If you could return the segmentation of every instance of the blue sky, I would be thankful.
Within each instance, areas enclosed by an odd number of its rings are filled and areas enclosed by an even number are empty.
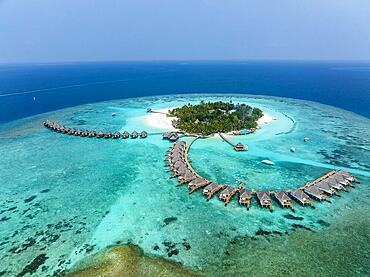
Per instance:
[[[272,59],[325,60],[370,60],[370,0],[364,0],[232,0],[146,0],[62,0],[58,1],[44,0],[0,0],[0,63],[29,62],[105,61],[132,60],[191,60]]]

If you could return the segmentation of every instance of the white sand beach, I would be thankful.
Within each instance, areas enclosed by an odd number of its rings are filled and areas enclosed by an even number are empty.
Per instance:
[[[155,110],[155,112],[148,113],[148,114],[144,116],[143,120],[146,125],[156,128],[168,131],[177,131],[177,129],[172,126],[172,122],[171,121],[177,118],[173,117],[169,117],[165,114],[170,110],[171,110],[177,107],[171,107],[167,108],[158,110]]]
[[[265,125],[269,124],[270,123],[275,120],[277,120],[272,117],[272,116],[264,112],[263,115],[257,122],[258,127],[261,128]]]
[[[176,131],[179,129],[175,129],[172,125],[171,121],[177,117],[169,117],[165,114],[170,110],[171,110],[177,107],[170,107],[168,108],[161,109],[159,110],[155,110],[155,112],[148,113],[148,114],[144,116],[143,120],[146,125],[156,128],[168,131]],[[259,129],[275,120],[272,116],[264,112],[263,116],[257,121],[258,127]]]

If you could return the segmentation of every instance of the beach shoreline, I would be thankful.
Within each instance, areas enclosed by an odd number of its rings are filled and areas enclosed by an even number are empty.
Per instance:
[[[150,112],[146,115],[143,118],[143,122],[148,126],[167,131],[179,131],[179,130],[173,127],[172,124],[172,120],[177,119],[176,117],[170,117],[166,115],[169,111],[178,107],[170,107],[166,108],[160,109],[154,112]],[[257,128],[260,129],[276,120],[277,119],[273,118],[269,113],[263,112],[263,116],[259,119],[257,121]],[[232,133],[231,131],[230,134]]]

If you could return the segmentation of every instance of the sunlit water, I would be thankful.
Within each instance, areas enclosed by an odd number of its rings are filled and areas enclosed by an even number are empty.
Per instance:
[[[278,234],[290,234],[300,228],[324,233],[328,225],[334,225],[344,217],[355,223],[357,219],[348,215],[354,211],[357,217],[362,214],[368,228],[370,163],[370,120],[349,112],[316,103],[290,99],[239,95],[228,96],[208,95],[169,96],[131,99],[78,106],[0,125],[1,183],[0,206],[0,271],[5,277],[32,273],[38,276],[59,274],[85,257],[115,244],[132,243],[139,245],[147,253],[176,260],[193,269],[216,273],[218,267],[226,266],[223,262],[232,247],[239,257],[247,254],[235,242],[236,238],[251,238],[260,236],[261,230]],[[316,209],[296,205],[297,211],[293,214],[274,203],[274,212],[270,213],[253,202],[250,211],[238,205],[234,198],[227,208],[216,197],[207,203],[199,191],[189,196],[186,187],[176,187],[176,179],[171,179],[164,166],[164,154],[171,144],[155,134],[146,139],[126,140],[102,140],[68,136],[52,132],[43,127],[42,123],[46,118],[83,129],[161,131],[145,125],[143,119],[147,106],[156,109],[175,106],[202,100],[231,100],[257,106],[273,117],[274,121],[252,135],[230,138],[236,142],[241,141],[249,146],[248,152],[235,152],[230,145],[217,138],[196,141],[189,152],[189,157],[195,169],[210,180],[237,186],[242,180],[252,189],[285,189],[299,187],[334,168],[345,168],[361,179],[362,184],[339,197],[333,197],[333,203],[315,203]],[[344,230],[356,241],[356,224],[352,230]],[[275,161],[275,166],[262,165],[263,158]],[[38,256],[33,268],[26,267]],[[295,154],[288,151],[293,145],[296,149]],[[304,142],[303,137],[310,137],[310,142]],[[257,240],[262,246],[265,240]],[[237,260],[236,255],[227,258]],[[313,251],[320,251],[317,246]]]

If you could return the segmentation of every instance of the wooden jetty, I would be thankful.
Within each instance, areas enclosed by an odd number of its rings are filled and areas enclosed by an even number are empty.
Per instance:
[[[104,131],[100,130],[97,132],[94,130],[83,130],[79,129],[71,128],[64,126],[52,121],[46,120],[43,124],[45,127],[49,129],[62,134],[66,134],[72,136],[76,136],[92,138],[97,137],[95,138],[100,138],[111,139],[109,138],[117,139],[121,137],[124,139],[131,137],[131,138],[135,138],[139,137],[139,134],[135,131],[131,133],[131,135],[126,131],[123,132],[122,135],[117,131],[113,132],[109,131],[102,132]],[[147,131],[142,131],[140,134],[140,138],[145,138],[149,135]]]
[[[225,141],[233,147],[235,151],[244,151],[248,150],[248,147],[239,142],[239,143],[236,144],[234,143],[225,136],[224,134],[220,133],[219,132],[219,136]]]
[[[345,186],[353,184],[358,180],[347,172],[333,170],[297,189],[280,191],[252,190],[246,189],[244,183],[240,184],[239,188],[227,185],[221,185],[206,179],[196,172],[192,166],[188,158],[188,153],[191,146],[200,137],[196,137],[187,144],[181,140],[177,142],[169,149],[167,163],[179,180],[179,185],[187,183],[190,194],[203,187],[203,194],[209,199],[214,195],[221,191],[219,199],[225,202],[226,206],[235,194],[239,193],[238,201],[240,205],[244,205],[249,209],[253,194],[256,194],[258,200],[261,206],[270,208],[272,211],[272,203],[271,194],[279,204],[282,208],[289,207],[294,211],[294,207],[292,199],[303,206],[308,205],[314,207],[313,203],[310,198],[320,201],[324,200],[330,202],[329,195],[336,194],[342,189],[345,190]]]

